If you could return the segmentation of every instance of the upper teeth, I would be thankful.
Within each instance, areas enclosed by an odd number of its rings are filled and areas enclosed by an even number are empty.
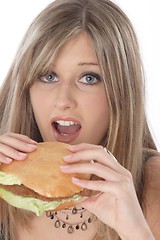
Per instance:
[[[57,123],[63,126],[71,126],[75,124],[78,124],[72,121],[68,121],[58,120],[59,121],[54,121]]]

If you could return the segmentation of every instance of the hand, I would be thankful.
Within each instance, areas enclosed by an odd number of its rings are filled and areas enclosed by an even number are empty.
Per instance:
[[[65,161],[70,164],[61,167],[61,171],[68,173],[82,173],[93,174],[104,180],[82,180],[74,178],[72,179],[73,183],[84,188],[92,190],[99,191],[99,193],[89,198],[82,203],[84,208],[95,214],[99,219],[107,225],[114,229],[119,235],[123,239],[131,240],[134,239],[154,239],[152,234],[146,222],[137,198],[132,178],[131,173],[119,164],[114,157],[105,151],[102,146],[97,146],[89,144],[78,144],[80,145],[71,146],[69,149],[74,153],[64,158]]]
[[[13,133],[7,133],[0,136],[0,162],[3,163],[9,164],[10,163],[14,160],[13,159],[19,160],[23,160],[27,157],[27,153],[34,151],[36,148],[36,142],[28,137],[24,135]]]

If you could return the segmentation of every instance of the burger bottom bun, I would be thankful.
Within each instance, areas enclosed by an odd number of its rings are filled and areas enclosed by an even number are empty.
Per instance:
[[[84,201],[87,197],[83,197],[78,200],[72,200],[61,204],[56,208],[52,210],[51,209],[45,212],[50,212],[62,210],[73,207],[79,204]]]

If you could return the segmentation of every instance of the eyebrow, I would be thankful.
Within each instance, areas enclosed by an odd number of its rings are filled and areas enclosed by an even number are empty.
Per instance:
[[[78,63],[79,66],[90,65],[95,66],[99,66],[99,64],[95,62],[96,63],[92,62],[82,62]],[[56,67],[56,65],[54,64],[51,66]]]
[[[81,62],[78,64],[79,66],[88,65],[99,66],[99,64],[98,63],[90,62]]]

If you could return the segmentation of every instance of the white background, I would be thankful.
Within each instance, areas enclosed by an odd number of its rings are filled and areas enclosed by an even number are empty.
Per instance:
[[[127,14],[131,20],[133,24],[137,34],[141,50],[147,82],[146,95],[146,107],[148,118],[149,123],[156,142],[159,149],[160,149],[160,80],[160,13],[159,0],[114,0]],[[24,1],[20,0],[6,0],[0,2],[0,84],[1,84],[7,72],[19,44],[28,26],[36,15],[48,4],[52,1],[50,0],[28,0]]]

